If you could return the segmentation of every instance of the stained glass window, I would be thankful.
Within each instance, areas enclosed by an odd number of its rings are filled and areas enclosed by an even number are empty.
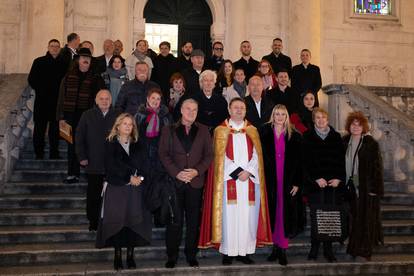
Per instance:
[[[353,0],[355,1],[354,6],[354,13],[357,14],[364,14],[385,15],[391,15],[391,0]]]

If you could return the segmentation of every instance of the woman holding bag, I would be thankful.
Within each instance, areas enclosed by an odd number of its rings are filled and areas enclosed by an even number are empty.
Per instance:
[[[349,134],[343,137],[344,145],[346,149],[345,161],[346,165],[346,174],[348,181],[347,185],[351,186],[348,191],[352,193],[349,197],[351,210],[351,230],[347,249],[347,253],[354,257],[360,256],[369,261],[372,254],[372,248],[380,243],[383,244],[383,236],[380,211],[380,197],[384,194],[383,171],[383,166],[381,154],[378,142],[374,140],[372,136],[366,133],[369,131],[368,120],[362,112],[358,111],[349,113],[346,122],[346,129]]]
[[[96,246],[98,248],[113,246],[115,248],[114,261],[114,269],[118,270],[123,268],[122,257],[122,247],[127,247],[127,268],[133,268],[137,267],[134,260],[134,246],[149,245],[151,237],[151,215],[144,203],[144,196],[146,185],[145,177],[147,174],[145,155],[143,148],[138,142],[138,133],[134,118],[130,114],[124,113],[118,116],[105,144],[105,179],[107,183],[104,188],[101,215],[101,219],[98,228]]]

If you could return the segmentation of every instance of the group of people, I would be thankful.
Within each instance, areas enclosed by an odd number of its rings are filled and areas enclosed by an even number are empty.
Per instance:
[[[347,252],[353,256],[371,257],[373,247],[383,241],[378,199],[383,195],[382,163],[379,145],[369,134],[368,119],[360,112],[350,112],[346,124],[347,136],[343,137],[329,124],[328,113],[318,106],[317,94],[321,86],[320,70],[310,63],[311,53],[307,48],[301,51],[301,64],[292,67],[291,59],[282,53],[283,44],[280,38],[273,39],[272,52],[259,62],[251,58],[251,42],[243,41],[240,46],[242,58],[235,62],[223,58],[223,42],[213,42],[213,56],[208,59],[200,49],[193,49],[191,42],[183,43],[178,59],[170,54],[170,43],[162,41],[158,55],[149,48],[146,40],[138,40],[134,52],[125,59],[121,55],[123,49],[121,41],[104,40],[104,55],[93,58],[93,44],[89,41],[80,42],[80,36],[72,32],[67,38],[67,45],[61,49],[58,40],[49,41],[47,55],[35,60],[29,75],[29,83],[36,92],[33,141],[37,160],[44,158],[44,135],[49,128],[50,159],[60,158],[58,150],[59,128],[67,124],[71,125],[73,141],[68,142],[68,175],[64,183],[78,183],[81,166],[86,172],[88,184],[86,208],[90,231],[97,231],[96,247],[114,247],[114,269],[123,269],[122,248],[127,247],[126,267],[135,268],[134,247],[150,244],[153,224],[166,227],[167,269],[176,267],[185,221],[185,257],[189,266],[198,267],[197,250],[214,247],[223,255],[222,265],[231,265],[234,260],[247,264],[255,263],[250,257],[258,246],[274,246],[268,261],[288,265],[286,252],[290,240],[303,231],[306,220],[305,206],[333,202],[338,205],[344,202],[344,188],[350,179],[353,183],[352,197],[346,198],[351,214],[351,229]],[[320,241],[312,237],[308,260],[317,260]],[[330,262],[336,261],[331,242],[323,242],[324,257]]]

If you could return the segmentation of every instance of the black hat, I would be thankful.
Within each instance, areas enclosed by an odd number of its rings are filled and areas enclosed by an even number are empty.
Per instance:
[[[191,56],[192,57],[196,56],[200,56],[205,57],[205,56],[204,52],[200,49],[196,49],[192,51]]]
[[[80,48],[77,53],[78,56],[92,57],[92,55],[90,49],[86,48]]]

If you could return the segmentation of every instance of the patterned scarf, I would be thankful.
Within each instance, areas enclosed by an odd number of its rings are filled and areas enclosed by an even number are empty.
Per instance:
[[[148,124],[146,130],[146,137],[150,138],[157,137],[159,134],[159,118],[158,114],[160,110],[160,107],[154,109],[148,106],[148,103],[146,109],[149,114],[146,119],[146,123]]]

